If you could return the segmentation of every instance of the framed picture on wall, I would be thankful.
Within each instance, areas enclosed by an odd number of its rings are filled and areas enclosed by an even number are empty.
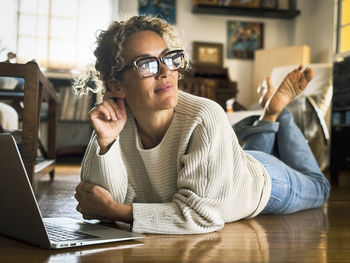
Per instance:
[[[150,0],[138,0],[138,11],[139,15],[149,15],[159,17],[165,20],[171,24],[176,24],[176,0],[156,0],[158,1]]]
[[[236,21],[227,21],[227,58],[248,59],[253,59],[255,50],[263,48],[263,23],[250,22]]]
[[[195,65],[200,66],[213,66],[222,67],[223,65],[223,44],[219,43],[196,42],[193,42],[193,60]]]

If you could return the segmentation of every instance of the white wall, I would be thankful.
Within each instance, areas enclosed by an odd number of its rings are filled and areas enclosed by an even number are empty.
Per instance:
[[[298,0],[297,5],[301,11],[301,15],[299,15],[295,21],[295,38],[294,43],[295,45],[306,44],[311,47],[311,61],[315,63],[328,62],[333,62],[333,53],[336,23],[334,21],[335,0]]]
[[[293,19],[270,19],[230,16],[193,14],[191,10],[192,6],[192,1],[188,0],[177,0],[176,18],[177,22],[176,27],[179,35],[182,40],[187,51],[192,54],[192,41],[214,42],[224,44],[224,67],[228,67],[231,80],[236,81],[238,85],[238,94],[237,99],[244,105],[248,106],[251,100],[251,93],[253,82],[253,60],[231,59],[226,59],[226,27],[227,21],[236,20],[262,22],[264,23],[264,48],[274,48],[292,45],[307,44],[311,46],[312,54],[312,59],[316,62],[324,62],[329,61],[331,55],[333,36],[328,36],[333,27],[333,0],[298,0],[298,7],[301,11],[301,15]],[[123,16],[123,14],[137,14],[138,5],[136,0],[119,0],[119,16]]]

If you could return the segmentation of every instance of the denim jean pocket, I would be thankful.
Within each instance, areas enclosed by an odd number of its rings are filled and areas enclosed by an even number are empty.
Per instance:
[[[281,203],[281,200],[278,198],[272,195],[270,195],[270,198],[267,204],[261,213],[262,214],[275,214],[277,211]]]

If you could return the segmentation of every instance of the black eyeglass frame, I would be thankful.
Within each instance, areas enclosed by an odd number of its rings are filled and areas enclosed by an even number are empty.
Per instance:
[[[143,78],[147,78],[152,77],[159,75],[161,67],[160,68],[160,63],[162,63],[168,67],[170,71],[177,71],[185,66],[184,55],[184,50],[180,49],[177,50],[172,50],[167,52],[161,57],[160,58],[155,56],[143,57],[136,59],[128,65],[124,66],[124,68],[120,71],[117,73],[121,74],[128,70],[132,68],[135,68],[140,76]],[[139,69],[137,65],[138,64],[140,60],[144,60],[145,59],[157,59],[154,61],[156,61],[158,65],[158,69],[157,73],[154,74],[149,76],[143,76]],[[171,53],[178,53],[182,56],[183,62],[182,62],[180,67],[175,69],[170,69],[163,60],[164,60],[165,56],[166,58],[169,54],[173,54]]]

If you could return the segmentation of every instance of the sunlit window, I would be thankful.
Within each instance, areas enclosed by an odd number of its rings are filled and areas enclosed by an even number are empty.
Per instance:
[[[8,33],[4,36],[0,35],[1,45],[5,48],[16,53],[17,57],[17,62],[26,62],[35,59],[41,67],[51,69],[62,70],[82,68],[94,61],[93,51],[95,46],[96,36],[96,32],[101,29],[106,29],[111,21],[115,12],[113,4],[116,0],[10,0],[0,0],[1,15],[8,17],[6,24],[12,26],[5,28]],[[2,25],[7,20],[2,17],[0,21]],[[5,6],[7,11],[2,10]]]
[[[339,34],[338,38],[339,40],[339,44],[338,49],[340,53],[345,53],[350,52],[350,0],[341,0],[343,1],[339,1],[339,6],[340,10],[339,15],[340,15],[339,24]]]

